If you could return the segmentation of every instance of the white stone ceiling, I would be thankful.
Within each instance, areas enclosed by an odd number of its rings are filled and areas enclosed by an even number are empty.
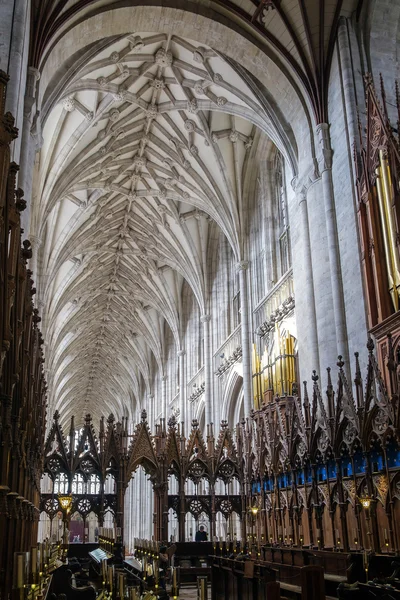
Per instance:
[[[261,104],[234,68],[215,52],[184,39],[158,34],[136,33],[108,44],[77,71],[71,70],[48,115],[43,131],[43,143],[37,169],[32,230],[41,242],[38,264],[38,294],[46,342],[50,405],[67,419],[70,414],[92,413],[96,420],[102,413],[132,414],[145,384],[147,393],[151,393],[151,363],[153,354],[161,375],[164,369],[164,337],[165,321],[173,332],[177,349],[181,346],[181,285],[187,279],[203,312],[207,311],[207,272],[210,227],[216,223],[226,235],[239,260],[241,253],[245,177],[252,165],[252,154],[261,131],[277,136]]]

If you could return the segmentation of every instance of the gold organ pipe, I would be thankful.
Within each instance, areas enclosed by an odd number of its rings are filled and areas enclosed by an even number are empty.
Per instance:
[[[400,261],[397,249],[397,236],[392,207],[392,191],[389,163],[387,159],[384,155],[382,150],[379,151],[381,166],[381,170],[383,178],[383,189],[384,195],[390,235],[390,247],[392,258],[396,291],[397,299],[398,297],[397,289],[400,284]]]
[[[257,404],[258,408],[260,407],[261,403],[260,398],[261,400],[261,375],[260,370],[261,372],[261,366],[260,362],[257,351],[256,353],[256,357],[257,375],[256,379],[257,381]]]
[[[291,374],[291,394],[293,391],[293,384],[296,380],[295,371],[294,349],[294,340],[292,336],[290,334],[289,341],[290,356]]]
[[[293,376],[292,371],[292,362],[291,341],[291,337],[289,333],[287,340],[287,349],[288,359],[289,379],[289,389],[288,391],[291,395],[292,391]]]
[[[378,198],[378,202],[380,213],[382,228],[384,246],[385,256],[388,273],[389,285],[389,289],[395,309],[398,310],[398,303],[396,300],[397,295],[394,291],[394,283],[391,254],[390,250],[388,228],[387,226],[386,209],[383,193],[381,177],[380,173],[381,169],[379,167],[376,171],[377,178],[376,179],[376,183]]]

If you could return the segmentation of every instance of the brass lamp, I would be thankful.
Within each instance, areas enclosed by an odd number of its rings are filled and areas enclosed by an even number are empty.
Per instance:
[[[367,496],[360,498],[361,505],[362,505],[364,509],[369,509],[371,504],[371,498]]]
[[[70,512],[72,505],[72,496],[59,496],[59,502],[62,509],[63,510],[68,514]]]

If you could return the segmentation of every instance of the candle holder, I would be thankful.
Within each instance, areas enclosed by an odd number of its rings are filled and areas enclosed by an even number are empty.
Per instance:
[[[178,599],[179,597],[179,591],[177,579],[177,568],[175,567],[173,571],[172,588],[172,595],[174,599]]]

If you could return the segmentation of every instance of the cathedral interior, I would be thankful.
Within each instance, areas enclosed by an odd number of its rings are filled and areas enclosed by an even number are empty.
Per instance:
[[[165,598],[231,600],[400,600],[400,86],[400,0],[0,0],[0,600],[131,600]]]

